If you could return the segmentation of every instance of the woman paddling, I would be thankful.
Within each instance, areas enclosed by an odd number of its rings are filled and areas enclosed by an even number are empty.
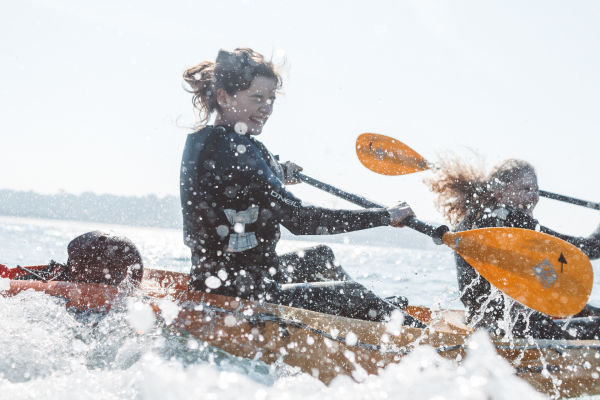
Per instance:
[[[558,237],[578,247],[590,258],[600,258],[600,229],[587,238],[568,236],[539,225],[537,220],[533,218],[533,211],[539,200],[537,178],[536,172],[532,165],[522,160],[508,159],[495,166],[487,176],[479,169],[454,158],[443,159],[438,174],[428,181],[432,191],[438,195],[437,205],[449,222],[455,226],[457,231],[488,227],[512,227],[536,230]],[[467,309],[467,320],[472,326],[486,328],[498,335],[506,334],[518,337],[531,336],[539,338],[593,338],[600,335],[599,322],[590,316],[599,315],[599,309],[588,305],[577,317],[590,317],[586,319],[577,318],[563,323],[521,305],[507,298],[480,275],[459,255],[455,254],[458,283],[461,295],[461,300]]]
[[[180,188],[184,227],[184,241],[192,252],[191,288],[212,293],[273,302],[351,317],[376,320],[384,320],[395,307],[358,284],[347,280],[348,276],[335,262],[331,249],[325,246],[304,250],[301,255],[295,254],[278,255],[275,249],[280,236],[280,223],[296,235],[334,234],[387,225],[400,227],[405,218],[414,215],[410,207],[403,203],[390,209],[336,210],[306,206],[285,188],[285,184],[295,183],[294,174],[300,167],[290,162],[281,164],[256,137],[260,134],[272,111],[281,79],[272,63],[251,49],[239,48],[231,52],[220,50],[215,62],[206,61],[185,71],[184,78],[194,96],[192,102],[199,112],[202,128],[188,136],[182,158]],[[347,282],[312,284],[305,283],[332,280]]]

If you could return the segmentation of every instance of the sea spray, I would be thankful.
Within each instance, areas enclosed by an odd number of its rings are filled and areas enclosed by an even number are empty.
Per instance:
[[[260,361],[234,357],[192,337],[169,330],[157,323],[148,331],[140,334],[131,326],[126,304],[112,308],[107,315],[73,313],[67,310],[63,300],[34,292],[26,292],[12,298],[0,298],[0,398],[21,400],[122,399],[128,400],[186,398],[202,393],[224,399],[301,399],[342,398],[346,400],[408,398],[445,399],[485,399],[542,398],[525,383],[513,375],[512,368],[494,352],[486,336],[475,337],[478,348],[470,347],[462,364],[440,357],[431,347],[419,347],[396,364],[389,365],[376,376],[368,375],[360,385],[348,377],[340,377],[327,386],[314,377],[282,364],[266,365]],[[180,231],[172,230],[109,226],[85,223],[0,217],[0,241],[3,245],[1,262],[10,266],[42,264],[52,258],[65,261],[66,244],[79,233],[95,229],[113,230],[129,237],[140,247],[146,266],[181,271],[189,271],[189,251],[182,243]],[[413,304],[431,305],[434,298],[442,293],[451,298],[455,296],[456,277],[451,253],[444,251],[367,246],[358,244],[331,243],[342,265],[352,276],[382,295],[406,295]],[[281,253],[311,246],[311,242],[281,241]],[[600,284],[596,283],[591,302],[600,303]],[[445,303],[440,308],[457,308],[461,304]],[[172,317],[173,309],[161,317],[165,320]]]

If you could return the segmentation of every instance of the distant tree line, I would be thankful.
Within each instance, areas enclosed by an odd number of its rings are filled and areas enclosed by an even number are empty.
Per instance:
[[[64,192],[49,195],[28,191],[17,191],[0,189],[0,215],[82,221],[139,226],[182,229],[182,219],[179,198],[175,196],[159,197],[155,195],[137,196],[121,196],[105,194],[101,195],[89,192],[75,195]],[[282,228],[282,238],[324,242],[347,242],[361,244],[384,245],[429,249],[435,247],[430,238],[409,229],[400,229],[388,227],[381,227],[362,231],[336,235],[320,236],[295,236]]]
[[[181,228],[182,221],[179,198],[175,196],[169,196],[159,197],[155,195],[137,196],[121,196],[106,194],[99,195],[91,192],[85,192],[79,195],[75,195],[63,192],[48,195],[29,191],[17,191],[2,189],[0,193],[0,214],[9,216],[30,217],[99,222],[128,225],[173,228]]]

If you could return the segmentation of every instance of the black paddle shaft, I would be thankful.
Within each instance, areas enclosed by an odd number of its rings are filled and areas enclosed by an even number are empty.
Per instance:
[[[600,203],[591,202],[571,197],[542,190],[539,190],[538,192],[540,196],[573,204],[578,205],[589,208],[600,210]]]
[[[355,204],[365,208],[387,208],[363,197],[347,192],[298,172],[297,171],[296,177],[302,181],[327,192]],[[442,237],[449,229],[445,224],[437,227],[426,223],[414,217],[409,217],[403,221],[404,225],[433,238],[434,243],[439,244],[443,244]]]
[[[320,181],[303,174],[297,171],[296,176],[302,181],[336,196],[346,200],[352,203],[360,206],[364,208],[385,208],[385,207],[360,196],[343,191],[333,186]]]

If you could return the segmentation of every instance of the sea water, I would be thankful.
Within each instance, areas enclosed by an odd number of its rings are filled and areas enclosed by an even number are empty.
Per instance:
[[[326,398],[361,399],[494,399],[545,398],[515,376],[509,363],[498,357],[484,332],[472,336],[465,361],[459,366],[441,357],[431,347],[421,346],[398,363],[387,367],[377,376],[368,376],[360,384],[347,377],[339,377],[327,386],[311,376],[284,365],[266,365],[261,362],[233,357],[192,337],[179,336],[153,323],[152,316],[133,299],[104,317],[66,312],[63,300],[35,292],[24,292],[13,298],[0,298],[0,399],[158,399],[322,399]],[[444,248],[408,248],[339,242],[330,244],[339,262],[353,278],[383,296],[404,295],[413,303],[439,308],[460,308],[452,253]],[[139,247],[147,267],[189,272],[189,251],[182,243],[181,231],[176,230],[119,226],[93,223],[0,217],[0,262],[9,266],[46,264],[50,259],[66,262],[66,246],[71,239],[84,232],[97,229],[110,231],[127,236]],[[317,243],[295,240],[282,240],[278,249],[280,253],[299,250]],[[594,285],[591,304],[600,304],[599,280]]]

